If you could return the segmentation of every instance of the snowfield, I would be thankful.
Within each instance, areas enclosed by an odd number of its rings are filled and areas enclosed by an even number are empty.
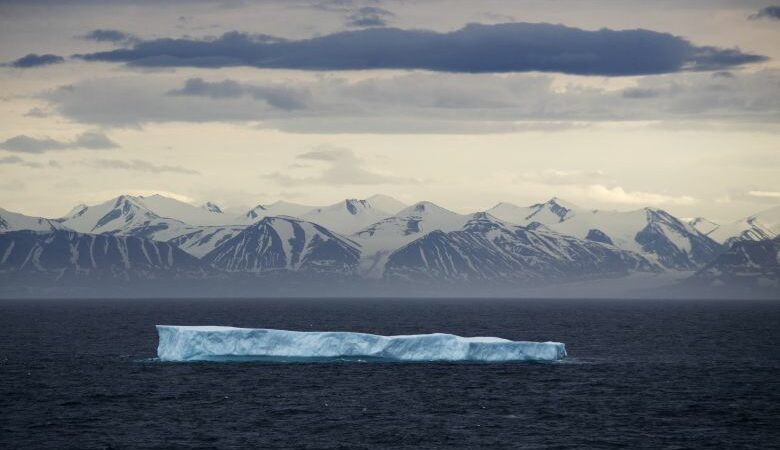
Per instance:
[[[257,329],[211,326],[173,326],[157,325],[159,339],[158,356],[161,361],[215,361],[266,360],[369,359],[400,361],[464,361],[487,362],[522,361],[553,361],[560,360],[567,356],[564,344],[555,342],[534,342],[514,341],[493,337],[464,337],[448,334],[436,334],[388,336],[348,332],[306,332],[266,329]]]

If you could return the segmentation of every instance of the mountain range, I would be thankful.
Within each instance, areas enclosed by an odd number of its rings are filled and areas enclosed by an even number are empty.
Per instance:
[[[96,205],[79,205],[61,219],[32,217],[0,209],[0,278],[19,289],[67,281],[89,284],[90,280],[173,280],[231,284],[238,277],[244,280],[294,279],[296,283],[311,278],[342,283],[347,279],[364,286],[400,285],[412,290],[417,285],[478,285],[514,287],[543,286],[585,280],[609,280],[646,276],[687,281],[681,284],[713,287],[719,283],[747,285],[746,279],[756,279],[754,288],[775,293],[771,280],[778,277],[769,257],[729,258],[730,252],[755,254],[758,245],[770,254],[777,249],[769,244],[780,233],[780,206],[722,226],[703,218],[682,220],[661,209],[648,207],[630,211],[589,210],[557,198],[528,206],[500,203],[486,211],[463,215],[426,201],[408,205],[381,194],[365,199],[349,199],[322,207],[283,202],[257,206],[241,214],[229,214],[212,202],[197,206],[161,195],[143,196],[123,195]],[[742,271],[740,264],[753,267]]]

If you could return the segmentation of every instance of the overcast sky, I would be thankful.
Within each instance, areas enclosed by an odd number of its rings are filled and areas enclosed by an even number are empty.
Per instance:
[[[413,1],[409,0],[171,1],[0,1],[0,207],[33,215],[61,216],[77,203],[96,203],[124,193],[162,193],[197,203],[209,201],[237,210],[282,199],[314,206],[382,192],[409,203],[426,199],[462,213],[486,209],[501,201],[526,205],[557,196],[586,207],[625,210],[656,205],[682,217],[705,216],[720,221],[733,220],[780,203],[780,5],[772,1],[660,0]]]

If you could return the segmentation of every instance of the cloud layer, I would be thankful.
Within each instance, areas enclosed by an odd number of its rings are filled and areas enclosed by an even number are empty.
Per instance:
[[[387,25],[388,21],[394,17],[394,14],[389,11],[382,8],[366,6],[358,9],[350,13],[347,17],[347,25],[355,27],[382,27]]]
[[[307,94],[305,90],[292,88],[280,85],[250,85],[242,84],[232,80],[225,80],[218,82],[207,82],[200,78],[192,78],[187,80],[182,88],[169,91],[168,95],[176,95],[202,97],[208,97],[216,99],[231,98],[238,98],[244,96],[248,96],[257,100],[262,100],[272,107],[284,110],[295,110],[305,108]]]
[[[584,125],[578,122],[672,120],[735,120],[775,124],[780,118],[780,71],[764,71],[750,74],[737,74],[728,78],[702,73],[644,78],[631,87],[610,90],[571,83],[562,90],[555,86],[553,78],[547,75],[438,74],[416,73],[386,78],[372,78],[353,82],[335,77],[326,77],[309,82],[273,83],[250,83],[228,79],[205,80],[200,78],[182,80],[176,77],[116,77],[86,81],[51,91],[45,97],[53,110],[72,120],[95,125],[137,126],[157,122],[256,122],[262,127],[297,132],[423,133],[482,133],[562,130]]]
[[[501,73],[534,71],[584,75],[624,76],[668,73],[691,70],[719,70],[766,60],[763,56],[730,49],[694,45],[681,37],[643,29],[618,31],[606,29],[591,31],[559,25],[540,23],[507,23],[494,25],[471,24],[453,32],[445,33],[423,30],[405,30],[393,28],[376,28],[336,33],[313,38],[293,41],[268,36],[231,32],[211,40],[175,39],[159,39],[140,42],[131,47],[76,56],[89,61],[120,62],[138,66],[161,67],[218,67],[241,66],[311,70],[417,69],[445,72],[480,73]]]
[[[84,164],[90,167],[102,169],[116,169],[133,171],[151,173],[175,173],[192,175],[199,174],[199,172],[179,166],[163,165],[158,165],[142,160],[129,160],[129,161],[114,159],[97,159],[93,160],[85,161]]]
[[[25,135],[18,135],[8,139],[0,143],[0,148],[9,152],[28,153],[43,153],[51,151],[74,149],[105,150],[119,147],[116,143],[112,141],[104,134],[95,132],[86,132],[79,135],[74,140],[59,140],[48,138],[36,138]]]

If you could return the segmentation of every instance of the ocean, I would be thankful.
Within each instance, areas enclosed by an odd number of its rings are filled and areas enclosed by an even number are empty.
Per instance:
[[[710,448],[723,449],[780,447],[780,301],[422,299],[306,299],[156,300],[0,300],[0,449],[70,448],[87,449],[131,448],[442,449],[650,448],[655,449]],[[569,357],[561,363],[390,363],[386,362],[272,363],[162,363],[156,360],[156,324],[237,326],[319,331],[332,330],[392,334],[444,332],[467,336],[494,336],[517,340],[565,342]]]

